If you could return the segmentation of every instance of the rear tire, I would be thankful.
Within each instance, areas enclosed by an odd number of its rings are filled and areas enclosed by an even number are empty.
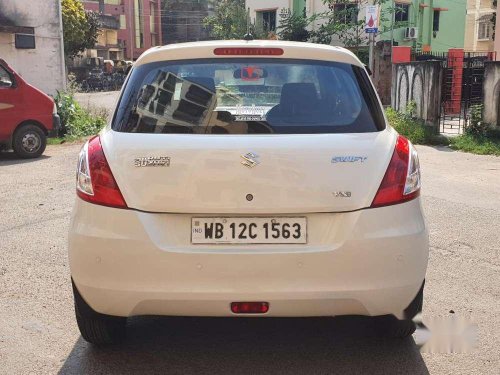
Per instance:
[[[413,319],[416,315],[422,311],[423,303],[423,298],[424,283],[414,299],[404,311],[405,319],[401,320],[392,315],[378,316],[373,318],[373,322],[375,325],[375,329],[378,335],[383,337],[404,339],[412,335],[416,329],[416,325]]]
[[[73,288],[75,307],[75,311],[78,327],[83,338],[88,342],[95,345],[100,346],[120,343],[126,338],[126,324],[127,318],[112,316],[101,314],[95,311],[84,301],[73,282]]]
[[[18,128],[14,133],[12,146],[15,153],[22,158],[37,158],[45,151],[47,139],[44,131],[37,126],[32,124],[26,124]]]
[[[384,316],[376,317],[374,322],[376,331],[378,336],[382,337],[403,339],[408,337],[412,335],[415,331],[416,327],[415,323],[411,320],[399,320],[394,316],[390,315]]]

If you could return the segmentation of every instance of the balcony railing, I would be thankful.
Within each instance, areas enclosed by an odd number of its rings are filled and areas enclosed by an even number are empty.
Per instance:
[[[101,28],[105,29],[109,29],[118,30],[120,27],[120,23],[118,18],[114,16],[106,15],[99,15],[99,19],[101,24]]]

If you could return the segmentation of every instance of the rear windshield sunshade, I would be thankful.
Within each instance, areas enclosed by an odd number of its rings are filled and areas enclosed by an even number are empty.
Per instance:
[[[121,132],[144,133],[237,134],[301,134],[324,133],[358,133],[379,131],[385,128],[384,117],[375,93],[364,69],[344,63],[307,60],[256,58],[218,58],[149,63],[133,69],[128,79],[112,123],[113,130]]]

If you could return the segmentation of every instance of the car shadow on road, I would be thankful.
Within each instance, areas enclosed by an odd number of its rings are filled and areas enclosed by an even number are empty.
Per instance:
[[[50,158],[50,156],[46,155],[41,155],[41,156],[37,158],[25,159],[21,158],[14,153],[15,152],[10,152],[0,151],[0,167],[3,166],[8,166],[12,165],[29,163],[38,161]]]
[[[438,151],[443,152],[453,153],[457,152],[457,151],[448,146],[441,145],[438,145],[434,146],[429,146],[431,147]]]
[[[259,319],[181,318],[141,317],[132,319],[129,323],[129,336],[126,343],[115,347],[95,348],[88,344],[80,337],[60,370],[59,374],[192,374],[334,374],[395,374],[399,373],[430,374],[413,339],[395,340],[378,338],[370,332],[366,319],[359,318]]]

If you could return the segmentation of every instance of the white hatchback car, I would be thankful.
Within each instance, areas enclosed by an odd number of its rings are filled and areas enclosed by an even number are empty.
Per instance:
[[[124,337],[127,317],[139,315],[249,317],[300,317],[354,315],[372,316],[387,335],[401,337],[411,335],[415,328],[412,318],[421,310],[428,255],[428,236],[420,201],[420,174],[417,154],[410,142],[388,126],[379,100],[363,64],[348,50],[329,46],[279,41],[213,41],[152,48],[140,57],[129,74],[111,123],[96,137],[87,142],[80,153],[77,174],[77,196],[69,236],[69,254],[78,325],[85,340],[97,344],[113,343]]]

